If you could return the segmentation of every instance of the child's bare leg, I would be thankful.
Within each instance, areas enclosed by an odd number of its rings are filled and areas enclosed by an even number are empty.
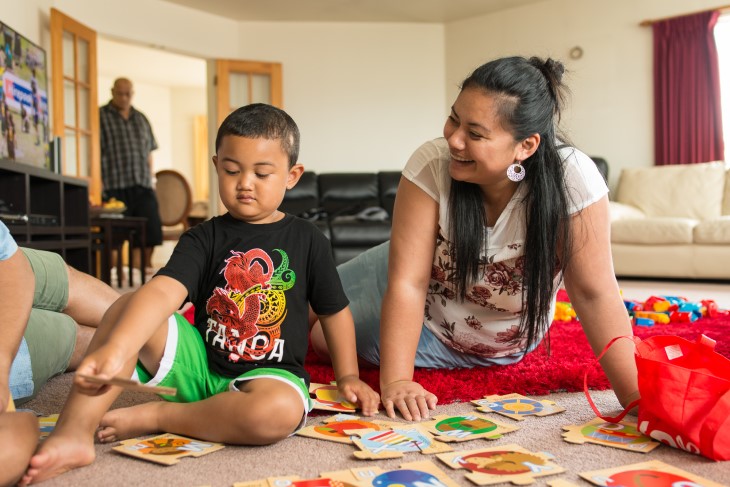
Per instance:
[[[64,406],[54,431],[40,446],[37,453],[32,457],[26,474],[21,480],[20,485],[27,485],[49,479],[67,471],[92,463],[95,457],[94,442],[94,435],[101,419],[121,391],[120,387],[112,387],[107,391],[97,396],[89,396],[80,392],[73,386]],[[89,351],[96,350],[105,342],[125,305],[131,296],[129,293],[121,298],[112,305],[100,324],[89,346]],[[157,346],[161,358],[167,335],[167,323],[165,320],[146,347]],[[129,377],[133,371],[136,362],[134,358],[127,364],[122,373]]]
[[[221,393],[202,401],[187,403],[155,402],[109,411],[101,421],[100,440],[107,442],[160,432],[167,432],[209,441],[243,445],[262,445],[274,443],[292,434],[301,421],[304,413],[304,408],[301,397],[292,386],[277,380],[265,378],[259,378],[239,384],[241,390]]]
[[[37,419],[32,413],[22,412],[1,412],[0,417],[0,444],[5,446],[0,453],[0,463],[3,467],[0,471],[0,485],[15,485],[27,468],[30,459],[37,446],[39,435],[39,428]]]

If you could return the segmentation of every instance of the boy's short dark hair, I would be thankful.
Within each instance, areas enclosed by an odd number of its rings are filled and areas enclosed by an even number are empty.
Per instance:
[[[223,137],[230,135],[251,138],[263,138],[280,141],[283,151],[287,153],[290,167],[297,163],[298,158],[300,138],[299,130],[293,119],[284,111],[271,105],[260,103],[255,103],[240,107],[227,116],[218,129],[215,143],[216,153],[220,147]]]

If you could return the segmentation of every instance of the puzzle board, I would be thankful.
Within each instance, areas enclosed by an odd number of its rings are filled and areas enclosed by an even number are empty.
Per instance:
[[[466,413],[468,414],[454,416],[440,415],[434,416],[433,420],[425,422],[419,423],[419,425],[435,435],[436,439],[443,442],[459,442],[482,438],[487,439],[496,439],[501,438],[503,434],[518,430],[519,428],[502,424],[492,420],[485,416],[477,413]]]
[[[723,487],[720,484],[662,462],[655,460],[641,463],[626,465],[620,467],[610,468],[578,473],[582,478],[596,485],[603,486],[639,487],[658,486],[697,487]]]
[[[509,444],[488,448],[439,454],[437,458],[453,469],[465,469],[470,472],[464,476],[477,485],[490,485],[509,482],[519,485],[532,483],[536,478],[561,473],[565,471],[562,467],[552,462],[552,458],[549,454],[532,452],[515,444]]]
[[[419,452],[425,454],[429,454],[452,451],[451,447],[442,442],[436,442],[433,436],[416,424],[404,425],[397,428],[379,431],[363,430],[345,431],[353,434],[353,441],[360,450],[355,452],[354,456],[359,459],[375,459],[398,458],[409,452]]]
[[[399,426],[400,423],[377,420],[363,420],[358,416],[341,413],[325,419],[323,423],[319,424],[310,425],[296,432],[297,435],[318,439],[348,444],[353,444],[350,434],[345,433],[345,431],[351,432],[360,429],[368,429],[376,431],[388,429]]]
[[[349,402],[340,396],[337,387],[335,383],[330,384],[310,383],[309,390],[313,405],[313,409],[341,412],[354,412],[356,409],[356,405]]]
[[[578,425],[564,426],[562,436],[566,442],[580,444],[590,443],[643,453],[647,453],[658,447],[660,443],[641,433],[634,422],[624,421],[617,423],[606,422],[598,417],[588,422]]]
[[[559,406],[553,401],[547,400],[536,400],[516,393],[504,395],[494,395],[486,396],[482,399],[472,401],[472,403],[478,406],[477,410],[488,413],[493,412],[520,421],[524,420],[528,416],[546,416],[562,412],[566,409]]]
[[[174,465],[183,457],[199,457],[223,449],[224,445],[219,443],[207,442],[171,434],[163,434],[147,439],[135,438],[123,441],[120,445],[113,448],[113,450],[126,455],[164,465]]]
[[[319,478],[303,479],[297,476],[273,477],[254,481],[234,483],[234,487],[384,487],[397,485],[401,487],[458,487],[458,485],[433,463],[428,461],[420,461],[401,464],[399,468],[393,469],[383,469],[376,466],[372,466],[322,473]]]

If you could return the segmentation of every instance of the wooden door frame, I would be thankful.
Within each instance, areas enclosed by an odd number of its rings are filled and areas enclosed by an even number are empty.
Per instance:
[[[91,201],[95,204],[100,204],[102,188],[101,176],[98,101],[98,75],[97,70],[96,31],[84,25],[54,8],[51,8],[50,24],[51,42],[51,56],[53,111],[53,134],[65,142],[65,122],[63,56],[63,35],[65,31],[88,42],[89,46],[89,80],[88,84],[89,94],[89,127],[90,147],[89,176],[78,176],[89,181],[89,194]],[[61,151],[62,161],[62,173],[65,169],[65,148]],[[77,95],[75,111],[78,116],[78,96]],[[74,51],[76,57],[76,42],[74,42]],[[78,78],[78,73],[73,73],[76,77],[73,82]],[[76,153],[79,154],[77,137],[77,144]]]
[[[281,63],[251,61],[232,60],[228,59],[215,59],[216,73],[216,103],[217,125],[219,126],[228,114],[230,109],[229,101],[230,97],[230,79],[229,74],[232,72],[237,72],[257,74],[264,74],[270,76],[271,84],[271,104],[279,108],[283,108],[282,81],[282,67]]]

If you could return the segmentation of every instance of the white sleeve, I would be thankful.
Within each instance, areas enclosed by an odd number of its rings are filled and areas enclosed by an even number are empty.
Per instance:
[[[429,141],[420,146],[409,159],[402,173],[404,177],[415,184],[432,198],[438,202],[440,199],[439,195],[440,191],[438,183],[438,162],[440,155],[439,148],[433,141]]]
[[[581,151],[572,147],[560,149],[559,153],[564,162],[565,179],[568,196],[569,213],[573,214],[587,207],[599,200],[609,192],[608,188],[604,179],[592,159]]]

